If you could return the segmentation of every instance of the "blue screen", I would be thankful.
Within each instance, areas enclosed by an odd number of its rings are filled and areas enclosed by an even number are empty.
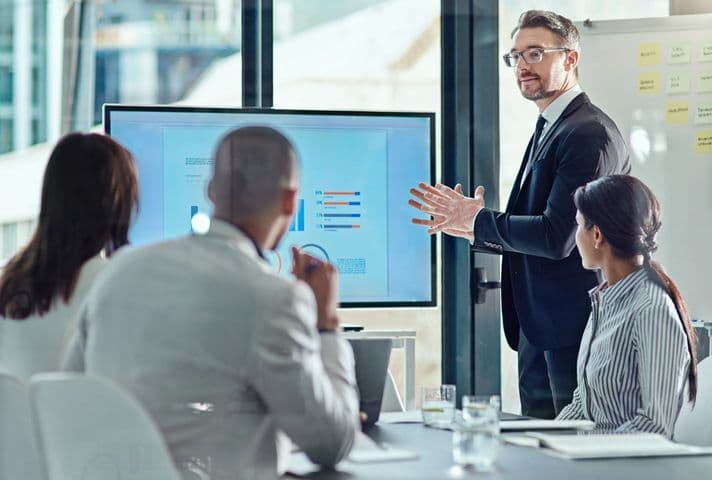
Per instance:
[[[218,141],[228,130],[247,125],[270,125],[284,133],[295,146],[301,166],[301,181],[297,211],[289,231],[276,251],[267,255],[273,266],[287,274],[291,268],[290,246],[295,245],[318,257],[330,260],[340,272],[340,299],[343,306],[399,306],[434,305],[434,242],[421,228],[411,223],[414,211],[407,205],[409,188],[422,182],[433,183],[433,114],[406,113],[325,112],[234,109],[110,106],[105,107],[105,128],[108,133],[132,152],[137,162],[141,207],[130,232],[130,242],[139,245],[190,234],[192,217],[199,213],[211,214],[212,206],[207,196],[207,184],[212,174],[213,154]]]

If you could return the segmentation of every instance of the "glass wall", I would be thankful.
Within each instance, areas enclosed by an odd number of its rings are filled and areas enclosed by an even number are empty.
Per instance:
[[[534,3],[526,0],[500,0],[499,25],[499,49],[503,55],[511,46],[510,35],[521,13],[532,8],[551,10],[566,16],[574,21],[624,19],[667,16],[669,12],[669,0],[630,0],[623,2],[616,0],[581,0],[574,2],[563,0],[545,0]],[[500,205],[506,205],[511,188],[521,163],[526,146],[533,131],[538,111],[535,105],[522,97],[516,87],[513,70],[500,63],[500,152],[501,157],[500,190]],[[518,411],[519,405],[516,354],[508,346],[502,334],[502,393],[503,409],[510,411]],[[582,43],[580,62],[586,62],[586,45]],[[580,78],[581,89],[586,90],[586,78]]]
[[[275,39],[274,52],[274,104],[277,108],[335,109],[397,111],[423,111],[436,113],[436,131],[439,136],[440,86],[440,0],[353,0],[336,2],[329,0],[274,0]],[[439,384],[441,371],[441,321],[439,308],[348,311],[343,312],[345,321],[377,330],[413,331],[416,335],[416,393],[421,384]],[[402,385],[403,350],[394,350],[391,365],[398,386]]]
[[[0,251],[0,265],[26,242],[32,231],[22,226],[34,220],[38,212],[41,182],[45,164],[52,146],[61,133],[73,130],[100,129],[102,103],[166,104],[189,101],[193,104],[216,103],[195,93],[205,88],[204,78],[239,57],[241,39],[240,0],[139,0],[71,2],[67,0],[0,0],[0,222],[3,226],[3,247]],[[233,74],[219,86],[219,91],[230,98],[228,105],[240,106],[241,89]]]

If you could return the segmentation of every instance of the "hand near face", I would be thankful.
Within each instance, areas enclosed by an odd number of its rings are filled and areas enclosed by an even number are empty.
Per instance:
[[[293,264],[292,273],[299,279],[304,281],[313,291],[317,305],[317,327],[322,330],[336,330],[339,326],[339,320],[337,315],[338,299],[338,274],[335,268],[331,263],[320,260],[292,246]]]
[[[411,199],[407,203],[418,210],[431,216],[431,219],[412,218],[414,224],[426,226],[430,235],[441,232],[454,236],[468,239],[470,241],[474,240],[473,222],[476,215],[484,206],[484,187],[478,185],[473,199],[464,195],[460,183],[453,189],[442,184],[438,184],[434,187],[421,182],[417,188],[411,188],[409,192],[421,202]]]

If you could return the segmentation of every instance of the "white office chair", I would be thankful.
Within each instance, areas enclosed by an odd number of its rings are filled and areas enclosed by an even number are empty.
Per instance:
[[[381,412],[401,412],[406,411],[397,389],[393,375],[389,369],[387,372],[381,408]]]
[[[30,395],[35,418],[47,466],[47,478],[53,480],[180,480],[180,476],[154,422],[139,404],[128,394],[113,383],[101,378],[68,373],[47,373],[33,376],[30,383]]]
[[[712,357],[707,357],[698,364],[698,386],[695,407],[691,409],[691,404],[686,401],[684,403],[675,425],[674,440],[683,443],[704,446],[712,446]],[[687,399],[687,388],[685,391],[685,399]]]
[[[0,373],[0,479],[45,480],[44,466],[35,435],[31,409],[26,385],[14,377]]]

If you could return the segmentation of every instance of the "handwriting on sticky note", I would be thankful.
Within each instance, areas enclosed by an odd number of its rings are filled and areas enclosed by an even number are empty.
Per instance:
[[[690,78],[689,73],[685,72],[677,72],[675,73],[669,73],[667,77],[666,86],[666,93],[671,94],[689,93],[690,87]]]
[[[660,87],[660,72],[642,72],[639,74],[638,87],[638,94],[658,94]]]
[[[668,63],[673,64],[690,63],[690,54],[691,48],[690,44],[686,43],[680,43],[671,45],[668,56]]]
[[[697,105],[695,116],[695,124],[712,124],[712,102],[708,103],[701,103]]]
[[[712,60],[712,43],[706,43],[701,46],[700,53],[699,61],[702,62],[711,62]]]
[[[712,130],[708,130],[704,131],[699,131],[696,133],[695,146],[695,152],[698,154],[712,154]]]
[[[684,101],[678,101],[674,102],[668,102],[666,109],[666,124],[674,125],[687,124],[688,122],[689,107],[688,102]]]
[[[638,60],[638,64],[642,66],[651,66],[656,65],[660,63],[660,54],[661,48],[660,44],[656,43],[646,43],[640,44],[639,51]]]
[[[712,92],[712,69],[707,71],[702,71],[698,73],[697,84],[697,93],[705,93]]]

